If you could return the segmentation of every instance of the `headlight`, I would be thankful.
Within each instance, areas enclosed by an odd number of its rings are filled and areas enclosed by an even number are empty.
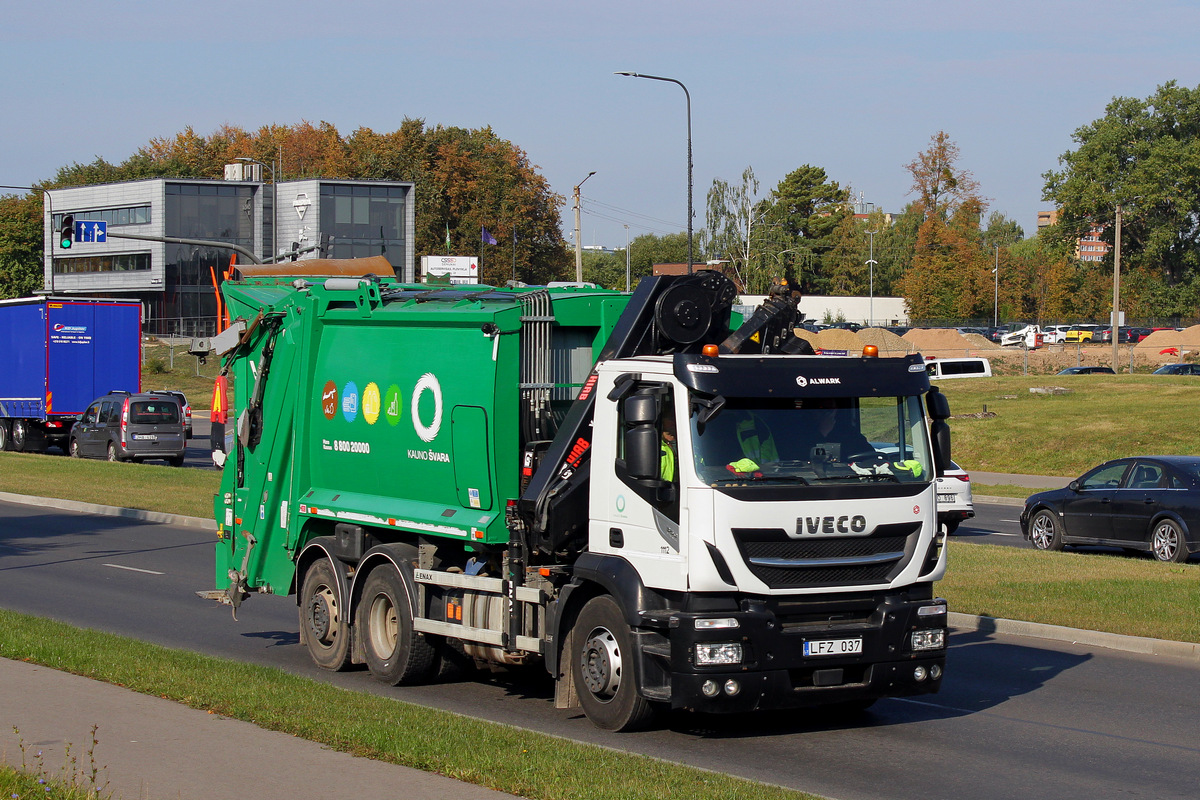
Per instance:
[[[695,662],[697,666],[733,664],[740,664],[743,659],[743,651],[741,643],[696,643],[695,648]]]
[[[913,651],[920,651],[940,649],[944,648],[945,644],[945,631],[941,629],[933,629],[929,630],[919,630],[913,631],[911,638],[911,646]]]

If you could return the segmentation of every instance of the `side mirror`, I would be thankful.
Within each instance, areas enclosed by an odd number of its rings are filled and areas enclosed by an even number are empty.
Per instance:
[[[1067,488],[1073,492],[1079,492],[1082,488],[1078,480],[1073,480],[1069,483]]]
[[[658,428],[658,415],[659,405],[657,397],[652,394],[635,394],[623,400],[626,428],[623,435],[625,461],[631,477],[637,480],[651,480],[659,477],[661,466],[661,439]]]

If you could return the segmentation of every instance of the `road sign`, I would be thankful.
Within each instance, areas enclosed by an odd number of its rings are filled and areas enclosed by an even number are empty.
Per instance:
[[[77,220],[75,222],[74,238],[76,242],[103,243],[107,241],[107,221]]]

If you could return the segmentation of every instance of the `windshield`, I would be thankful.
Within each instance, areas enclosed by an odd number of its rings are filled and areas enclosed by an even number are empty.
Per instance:
[[[821,484],[877,481],[930,482],[934,473],[920,397],[911,397],[787,399],[779,401],[762,398],[726,398],[715,414],[701,424],[701,415],[694,410],[691,419],[696,473],[708,484],[752,481]]]

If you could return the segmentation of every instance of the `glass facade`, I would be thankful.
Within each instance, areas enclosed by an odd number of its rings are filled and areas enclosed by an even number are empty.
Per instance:
[[[403,263],[405,251],[405,218],[408,187],[325,183],[320,187],[320,234],[332,236],[330,251],[324,257],[339,258],[356,258],[385,254],[395,264]]]
[[[147,204],[131,207],[89,210],[68,212],[74,216],[75,220],[104,221],[110,226],[147,224],[151,222],[151,206]],[[56,232],[60,228],[62,223],[63,213],[54,213],[52,221],[53,228]]]
[[[149,308],[148,328],[159,333],[186,336],[206,336],[216,333],[217,293],[222,274],[230,264],[231,250],[182,244],[165,244],[164,292]],[[220,184],[166,183],[164,236],[226,242],[254,250],[254,197],[258,186]]]

